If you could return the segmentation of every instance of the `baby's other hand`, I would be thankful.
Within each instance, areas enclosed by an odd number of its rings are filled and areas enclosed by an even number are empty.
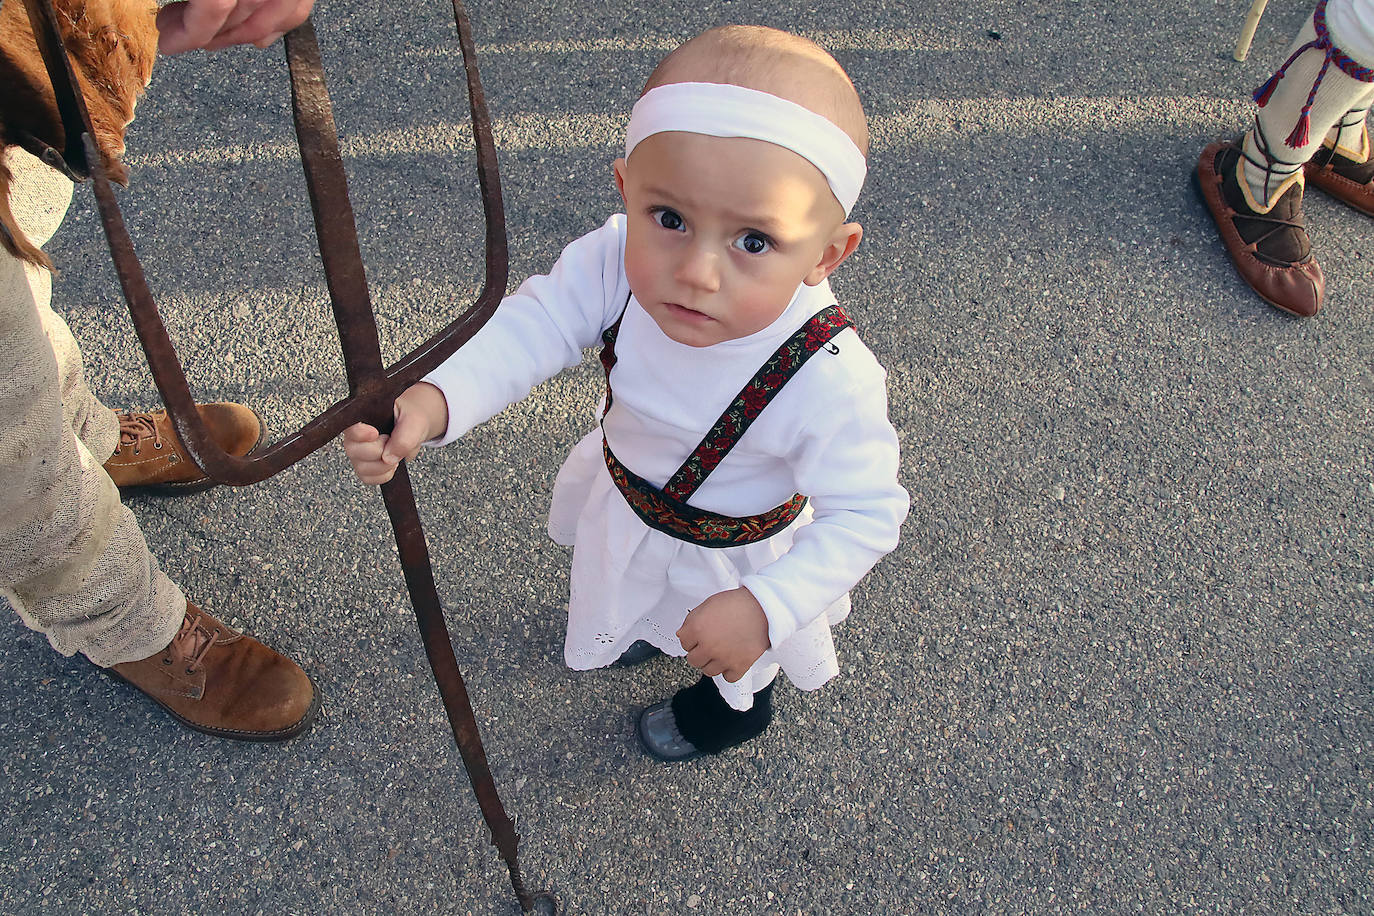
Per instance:
[[[397,399],[394,407],[395,423],[390,434],[384,435],[371,425],[358,422],[343,432],[344,449],[357,476],[365,484],[383,484],[391,479],[401,461],[413,459],[425,442],[443,434],[447,427],[448,418],[446,401],[441,391],[431,384],[421,382],[407,389]]]
[[[740,587],[713,596],[691,611],[676,634],[687,653],[687,662],[707,676],[723,675],[730,683],[737,682],[769,647],[768,622],[761,605],[746,588]]]

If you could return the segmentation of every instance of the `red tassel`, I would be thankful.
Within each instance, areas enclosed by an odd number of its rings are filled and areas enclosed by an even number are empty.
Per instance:
[[[1281,71],[1272,75],[1260,88],[1256,90],[1253,97],[1256,103],[1260,107],[1264,107],[1267,103],[1275,90],[1281,78]]]
[[[1305,147],[1309,142],[1309,131],[1310,121],[1308,110],[1304,109],[1297,124],[1286,140],[1286,145],[1291,148],[1298,149]]]

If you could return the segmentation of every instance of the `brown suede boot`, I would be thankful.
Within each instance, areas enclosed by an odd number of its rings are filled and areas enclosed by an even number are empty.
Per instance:
[[[1305,165],[1305,180],[1315,186],[1366,215],[1374,216],[1374,157],[1363,163],[1357,162],[1332,147],[1324,145]],[[1369,139],[1366,133],[1365,144],[1369,148]]]
[[[184,493],[200,491],[215,485],[190,458],[175,434],[171,420],[164,409],[147,413],[131,414],[119,413],[120,431],[119,445],[104,467],[121,490],[141,490],[157,493]],[[241,457],[253,451],[263,440],[264,428],[256,413],[246,406],[227,402],[197,404],[197,409],[215,441],[229,454]]]
[[[104,670],[137,688],[166,709],[180,723],[192,729],[220,737],[244,740],[267,741],[290,739],[310,726],[319,708],[318,694],[307,674],[291,660],[250,637],[240,634],[188,602],[182,625],[170,644],[162,651],[140,661],[119,664]]]
[[[1214,218],[1224,245],[1242,278],[1265,300],[1279,309],[1301,317],[1310,317],[1320,311],[1324,290],[1324,274],[1312,254],[1301,207],[1303,188],[1301,182],[1292,184],[1266,214],[1251,208],[1236,172],[1242,153],[1237,143],[1212,143],[1203,150],[1196,168],[1195,179],[1198,192]]]

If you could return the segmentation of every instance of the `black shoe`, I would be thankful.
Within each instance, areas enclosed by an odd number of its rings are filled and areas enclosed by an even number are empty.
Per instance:
[[[664,654],[660,649],[644,640],[636,640],[616,661],[612,663],[611,667],[630,667],[644,663]]]
[[[641,713],[638,720],[637,734],[640,744],[647,753],[659,760],[666,762],[685,762],[703,756],[703,752],[680,734],[672,707],[672,702],[671,698],[650,706]]]
[[[711,678],[703,676],[697,683],[678,691],[673,697],[645,709],[639,716],[637,731],[640,744],[652,757],[667,762],[684,762],[708,754],[716,754],[749,741],[763,733],[772,720],[772,683],[755,693],[752,708],[742,712],[731,708],[721,696]]]

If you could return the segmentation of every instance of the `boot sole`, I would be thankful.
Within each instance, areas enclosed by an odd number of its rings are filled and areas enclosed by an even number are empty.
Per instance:
[[[306,675],[312,687],[312,703],[299,721],[285,728],[266,732],[219,728],[198,723],[181,715],[154,696],[146,692],[111,668],[100,668],[104,673],[135,690],[138,694],[155,704],[181,725],[191,730],[216,737],[234,740],[261,742],[275,742],[287,740],[300,735],[311,727],[317,717],[321,704],[320,692],[315,682]]]

